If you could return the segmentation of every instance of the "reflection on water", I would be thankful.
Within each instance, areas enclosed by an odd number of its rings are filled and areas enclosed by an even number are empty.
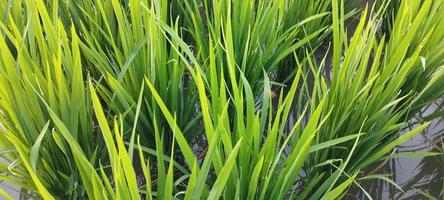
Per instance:
[[[363,188],[375,199],[410,199],[414,200],[421,199],[439,199],[443,198],[444,158],[441,155],[437,156],[433,156],[417,158],[401,158],[393,159],[385,164],[377,173],[387,175],[404,189],[404,193],[399,190],[394,186],[385,181],[373,181],[362,183]],[[427,130],[422,133],[417,135],[398,148],[398,152],[443,152],[444,124],[444,120],[442,117],[434,120]],[[436,111],[442,111],[443,103],[432,105],[426,108],[419,118],[423,118],[432,113],[436,113]],[[369,168],[368,173],[379,166],[376,165]],[[363,200],[363,192],[359,192],[358,198]]]

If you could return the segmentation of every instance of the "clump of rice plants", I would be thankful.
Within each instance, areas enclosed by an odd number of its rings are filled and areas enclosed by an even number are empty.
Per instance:
[[[22,198],[51,199],[331,199],[346,198],[350,187],[357,188],[367,198],[373,198],[360,183],[370,179],[380,179],[401,188],[385,174],[366,174],[364,169],[376,163],[405,155],[395,153],[396,147],[426,128],[429,120],[440,116],[439,111],[424,118],[410,131],[405,130],[423,107],[441,98],[444,93],[444,0],[385,2],[371,8],[352,8],[343,1],[254,0],[169,0],[81,0],[69,1],[45,0],[0,2],[0,144],[0,184],[13,184],[23,189]],[[318,46],[332,42],[330,53],[319,60],[315,54]],[[355,30],[346,29],[346,19],[356,16],[359,20]],[[435,156],[439,154],[409,152],[408,156]],[[0,195],[13,199],[6,191],[0,188]]]
[[[366,133],[355,143],[351,142],[338,148],[332,148],[323,150],[314,154],[308,163],[314,166],[318,163],[335,161],[336,167],[326,166],[309,171],[307,178],[309,180],[328,171],[339,173],[338,168],[349,173],[359,172],[364,167],[376,161],[380,160],[382,156],[391,153],[394,147],[406,140],[426,125],[420,126],[415,130],[401,135],[402,130],[407,127],[409,121],[423,106],[431,103],[441,97],[443,93],[443,53],[432,49],[441,48],[444,41],[442,36],[443,32],[437,27],[442,27],[442,12],[437,11],[443,6],[443,1],[427,1],[411,3],[402,2],[390,34],[378,40],[376,27],[380,26],[381,21],[377,18],[366,21],[366,10],[350,41],[346,41],[346,37],[343,32],[337,31],[345,24],[334,17],[334,41],[332,74],[325,113],[330,115],[325,126],[321,126],[315,142],[325,142],[356,133]],[[336,9],[332,15],[340,15]],[[324,182],[323,185],[330,185],[330,182]]]

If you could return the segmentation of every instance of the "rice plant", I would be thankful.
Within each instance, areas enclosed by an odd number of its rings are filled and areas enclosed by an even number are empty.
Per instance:
[[[78,38],[74,29],[65,30],[59,19],[48,14],[44,4],[40,0],[27,5],[25,12],[27,17],[23,19],[26,23],[26,28],[16,22],[12,15],[8,15],[8,24],[0,23],[2,34],[0,35],[1,55],[0,70],[1,92],[0,103],[2,132],[1,137],[2,156],[9,164],[1,164],[2,179],[9,181],[25,189],[32,191],[40,190],[43,196],[50,193],[54,196],[75,198],[83,196],[84,188],[80,180],[80,175],[66,141],[61,136],[59,130],[52,128],[49,116],[53,114],[57,115],[69,131],[73,133],[72,137],[80,146],[91,163],[97,163],[102,153],[103,141],[97,137],[92,118],[93,113],[89,96],[84,87],[85,78]]]
[[[433,102],[443,95],[443,71],[442,67],[443,55],[438,49],[442,49],[442,12],[438,11],[443,6],[443,1],[425,1],[423,2],[402,2],[389,38],[382,37],[379,41],[375,29],[380,23],[377,18],[366,21],[365,12],[351,40],[347,41],[342,31],[334,31],[334,41],[332,76],[324,113],[330,115],[325,126],[321,127],[314,142],[323,142],[361,132],[365,133],[357,144],[351,142],[341,148],[331,148],[315,153],[308,163],[313,167],[316,163],[333,162],[343,170],[349,173],[359,172],[362,168],[390,153],[392,149],[422,129],[425,125],[418,127],[416,131],[400,134],[405,127],[409,124],[409,120],[421,110],[423,106]],[[327,171],[337,171],[337,167],[323,167],[312,170],[307,177],[309,181]],[[338,17],[334,17],[333,25],[335,30],[344,25]],[[339,16],[338,10],[334,9],[333,15]],[[327,180],[323,185],[332,185]],[[353,149],[353,155],[349,154]]]
[[[125,115],[126,124],[131,125],[136,119],[136,112],[135,105],[145,78],[149,78],[170,110],[177,114],[178,125],[183,128],[188,138],[194,138],[191,130],[198,132],[192,128],[200,129],[193,126],[200,117],[196,112],[196,96],[195,87],[190,80],[185,68],[184,61],[180,60],[178,53],[174,49],[177,44],[169,43],[157,24],[157,20],[167,21],[169,18],[166,12],[169,8],[167,3],[160,1],[144,1],[136,0],[128,2],[129,7],[116,1],[109,1],[107,5],[97,2],[96,16],[90,16],[85,7],[80,7],[88,18],[89,27],[83,26],[80,33],[84,34],[82,48],[91,71],[98,72],[95,78],[99,94],[106,103],[112,115],[121,113]],[[141,122],[134,125],[141,134],[142,143],[154,147],[154,117],[157,118],[158,127],[165,141],[171,141],[171,136],[165,128],[164,121],[152,97],[144,95],[139,117]],[[173,21],[171,25],[178,33],[179,25]],[[90,32],[89,26],[98,32]],[[102,37],[104,41],[97,40]],[[101,17],[107,15],[111,17]],[[128,135],[125,131],[124,135]]]
[[[194,41],[192,44],[199,62],[203,64],[208,64],[209,56],[213,52],[218,73],[230,67],[226,66],[234,63],[240,70],[251,84],[254,94],[260,93],[262,82],[261,83],[263,69],[268,73],[279,73],[281,81],[291,78],[291,74],[296,72],[294,65],[293,53],[304,54],[305,50],[317,48],[331,32],[331,18],[328,13],[331,9],[331,1],[302,1],[296,0],[274,1],[243,1],[221,0],[206,0],[202,1],[194,0],[187,0],[182,7],[189,31]],[[230,58],[226,53],[228,47],[232,48],[233,54]],[[236,77],[240,74],[236,71]],[[205,70],[208,74],[210,70]]]
[[[331,119],[336,121],[328,124],[336,126],[325,130],[330,133],[319,135],[336,137],[330,134],[337,133],[341,134],[362,130],[369,130],[373,131],[382,130],[389,132],[397,129],[398,125],[405,126],[404,121],[409,119],[414,115],[424,106],[440,98],[442,93],[442,53],[431,49],[441,48],[443,32],[437,29],[442,26],[442,13],[435,10],[442,5],[442,1],[427,1],[423,3],[411,4],[403,3],[399,12],[403,14],[397,17],[393,32],[385,46],[385,37],[378,42],[375,36],[375,30],[371,30],[376,25],[371,21],[365,25],[365,18],[361,18],[361,21],[352,39],[349,44],[339,32],[334,33],[338,42],[336,42],[333,60],[332,78],[330,90],[331,97],[330,104],[335,106],[337,111],[333,111]],[[346,45],[342,62],[340,56],[343,42]],[[381,139],[387,139],[387,134],[383,133]],[[416,12],[407,12],[414,8]],[[373,58],[369,67],[369,58]],[[431,17],[437,21],[430,21]],[[424,22],[428,26],[421,26]],[[340,22],[335,22],[339,26]],[[418,27],[422,27],[420,32]],[[368,46],[374,48],[364,48]]]
[[[373,198],[360,184],[365,180],[380,179],[398,187],[389,177],[375,169],[367,175],[368,167],[399,156],[436,156],[440,153],[396,153],[396,147],[426,128],[430,119],[441,117],[441,113],[433,113],[416,123],[411,131],[406,129],[421,109],[444,95],[444,29],[444,0],[403,1],[396,5],[385,2],[358,12],[346,1],[304,1],[294,0],[274,1],[188,0],[184,1],[150,0],[105,1],[87,0],[65,1],[63,0],[0,1],[0,159],[0,185],[7,182],[23,188],[22,197],[42,199],[335,199],[347,197],[349,188],[357,188],[364,198]],[[318,46],[329,42],[332,35],[331,53],[318,60],[315,54]],[[358,16],[359,21],[355,30],[347,30],[346,21],[351,15]],[[388,31],[384,27],[384,20],[392,18]],[[0,195],[13,199],[1,187]]]

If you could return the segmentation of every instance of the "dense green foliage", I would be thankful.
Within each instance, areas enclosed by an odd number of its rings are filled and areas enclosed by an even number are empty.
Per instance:
[[[342,199],[351,187],[358,188],[366,198],[372,198],[360,185],[361,181],[377,178],[394,184],[385,174],[365,174],[364,169],[372,164],[395,157],[408,156],[436,156],[440,153],[395,153],[395,148],[427,127],[431,119],[441,117],[442,113],[431,113],[413,130],[405,130],[423,107],[440,99],[444,92],[444,0],[382,2],[371,8],[352,8],[343,1],[267,0],[80,0],[67,1],[48,0],[0,1],[0,159],[0,180],[14,184],[26,190],[22,195],[28,198],[60,199]],[[347,29],[347,21],[358,18],[355,30]],[[1,188],[0,195],[10,198]],[[328,52],[319,58],[323,48]]]

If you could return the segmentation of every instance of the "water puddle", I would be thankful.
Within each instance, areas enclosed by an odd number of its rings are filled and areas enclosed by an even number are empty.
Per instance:
[[[390,183],[380,180],[370,181],[362,184],[363,188],[375,199],[401,199],[405,200],[430,199],[439,199],[443,198],[444,166],[444,159],[441,155],[434,156],[411,158],[397,158],[385,163],[385,165],[376,173],[387,175],[405,191],[402,192]],[[397,152],[443,152],[442,148],[444,137],[444,118],[438,118],[433,121],[427,130],[422,133],[415,136],[406,142],[398,148]],[[425,109],[423,113],[424,116],[442,110],[442,104],[434,104]],[[352,192],[348,199],[363,199],[363,192]],[[367,173],[382,165],[379,164],[368,168]]]

